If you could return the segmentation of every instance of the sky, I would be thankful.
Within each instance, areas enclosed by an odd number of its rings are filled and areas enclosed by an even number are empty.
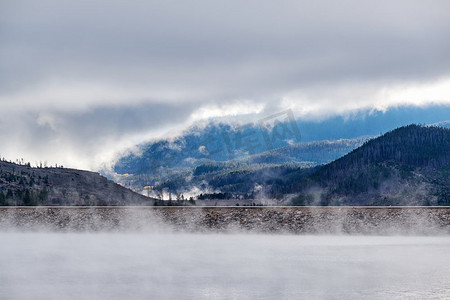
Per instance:
[[[292,108],[298,118],[320,119],[329,116],[367,109],[385,110],[400,105],[426,106],[432,104],[450,105],[450,1],[443,0],[413,1],[300,1],[234,1],[216,1],[200,0],[188,1],[40,0],[1,0],[0,5],[0,155],[8,159],[23,158],[33,164],[40,161],[72,167],[95,170],[114,159],[121,151],[138,143],[185,128],[194,122],[210,118],[227,116],[244,119],[250,115],[262,115]]]

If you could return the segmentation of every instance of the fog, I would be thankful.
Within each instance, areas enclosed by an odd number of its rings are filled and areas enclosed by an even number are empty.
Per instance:
[[[450,294],[450,267],[450,240],[446,236],[423,237],[385,236],[329,236],[244,234],[130,233],[50,233],[2,232],[0,239],[0,299],[215,299],[401,299],[405,298],[442,299]]]

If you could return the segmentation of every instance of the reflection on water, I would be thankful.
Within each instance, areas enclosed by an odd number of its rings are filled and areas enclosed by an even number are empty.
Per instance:
[[[403,237],[321,236],[186,234],[113,234],[97,233],[93,234],[35,233],[0,233],[0,299],[193,299],[402,299],[406,298],[429,299],[442,299],[450,295],[450,239],[446,237]]]

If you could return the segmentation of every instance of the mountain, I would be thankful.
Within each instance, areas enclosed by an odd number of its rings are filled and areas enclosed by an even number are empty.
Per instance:
[[[312,174],[302,179],[291,187],[291,191],[298,194],[291,202],[296,205],[450,205],[450,129],[439,127],[411,125],[393,130],[375,139],[370,140],[350,153],[320,168]]]
[[[306,142],[290,145],[249,156],[238,159],[240,161],[250,164],[292,164],[308,166],[314,166],[328,163],[348,153],[373,137],[367,136],[363,136],[357,138],[351,139],[327,140],[311,142]]]
[[[295,119],[292,111],[285,111],[243,125],[211,121],[204,124],[195,124],[176,137],[168,139],[162,139],[138,145],[136,151],[126,153],[117,160],[111,173],[104,171],[105,175],[140,192],[144,186],[156,186],[180,176],[190,176],[195,168],[204,164],[208,165],[218,162],[238,161],[254,169],[259,164],[294,164],[298,166],[314,166],[330,162],[346,154],[359,146],[367,139],[401,126],[413,123],[445,125],[450,113],[450,106],[442,106],[416,107],[411,106],[392,108],[386,111],[361,111],[352,115],[331,117],[320,121],[311,121],[300,119]]]
[[[154,199],[143,196],[113,182],[102,176],[97,173],[86,171],[71,169],[47,167],[43,168],[34,168],[27,164],[16,164],[4,161],[0,161],[0,205],[153,205]]]
[[[174,194],[193,194],[217,192],[224,193],[232,193],[233,197],[250,197],[256,187],[263,186],[265,190],[274,191],[279,189],[274,186],[284,186],[293,183],[306,173],[305,169],[333,161],[361,145],[370,138],[363,137],[350,140],[326,141],[294,144],[276,149],[227,161],[198,160],[189,167],[173,168],[168,167],[164,169],[164,175],[157,171],[156,175],[148,174],[129,174],[119,177],[123,184],[134,187],[138,190],[148,185],[154,186],[155,191],[161,191],[165,190]]]
[[[169,193],[181,201],[194,191],[197,199],[250,199],[264,198],[285,199],[290,196],[292,205],[450,205],[450,129],[444,127],[411,125],[396,129],[376,138],[343,139],[335,141],[325,141],[293,144],[252,155],[240,157],[225,161],[215,161],[211,159],[200,159],[194,163],[187,163],[176,171],[153,186],[146,187],[156,193]],[[0,160],[0,205],[166,205],[167,203],[138,194],[94,172],[52,167],[33,168],[28,164],[16,164]],[[122,174],[124,182],[130,186],[134,184],[143,188],[152,174]],[[161,144],[174,150],[179,151],[176,144]],[[177,200],[176,204],[183,205],[188,203]]]
[[[271,197],[280,196],[284,187],[294,183],[305,175],[311,173],[311,168],[331,161],[344,155],[364,143],[369,138],[360,138],[352,140],[326,141],[296,144],[233,160],[224,162],[209,161],[194,167],[190,170],[176,174],[157,184],[155,190],[166,190],[178,194],[191,194],[190,191],[196,191],[203,194],[216,194],[209,197],[221,197],[222,193],[226,193],[232,198],[240,197],[251,198],[256,194],[265,194],[270,193]]]
[[[221,199],[225,200],[234,199],[253,199],[265,197],[275,198],[278,197],[283,197],[284,189],[312,172],[315,168],[308,168],[285,164],[283,165],[244,165],[237,163],[217,163],[206,164],[196,167],[191,174],[180,174],[156,186],[154,190],[159,191],[171,192],[180,195],[185,194],[190,195],[195,194],[195,197],[200,200],[209,199]]]
[[[212,122],[208,122],[205,126],[195,125],[189,128],[181,135],[172,139],[164,139],[138,146],[138,154],[130,153],[120,158],[113,168],[116,173],[141,174],[158,173],[162,174],[168,170],[174,168],[178,170],[185,168],[190,168],[208,161],[226,161],[251,155],[286,146],[291,144],[300,142],[300,135],[294,122],[278,123],[269,129],[261,127],[257,124],[247,124],[242,126]]]

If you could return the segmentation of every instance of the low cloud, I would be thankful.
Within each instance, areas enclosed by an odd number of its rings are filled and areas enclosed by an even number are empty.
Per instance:
[[[75,167],[95,168],[100,160],[108,161],[118,150],[209,117],[225,117],[247,119],[249,115],[263,115],[290,108],[300,117],[315,119],[367,109],[385,109],[400,105],[450,104],[450,35],[450,23],[447,13],[450,9],[449,1],[391,1],[387,3],[352,1],[227,1],[220,3],[203,0],[189,1],[57,1],[5,0],[0,5],[0,103],[2,108],[0,122],[1,154],[11,159],[22,156],[27,160],[47,160]]]

